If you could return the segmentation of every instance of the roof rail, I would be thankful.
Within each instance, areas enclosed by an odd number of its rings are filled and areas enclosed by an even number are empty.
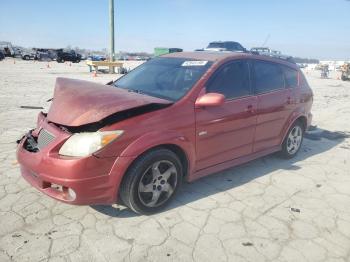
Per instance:
[[[284,55],[281,53],[277,51],[266,52],[250,51],[251,54],[265,56],[271,57],[286,61],[291,63],[296,64],[293,57],[291,56]]]

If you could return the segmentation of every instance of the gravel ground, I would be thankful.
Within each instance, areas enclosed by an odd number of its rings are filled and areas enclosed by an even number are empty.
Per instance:
[[[7,59],[0,63],[0,250],[0,261],[201,261],[350,261],[350,83],[337,80],[339,73],[332,74],[330,79],[319,79],[319,72],[311,71],[306,74],[315,94],[313,112],[316,129],[309,133],[298,157],[292,160],[282,160],[272,155],[205,178],[191,184],[185,184],[172,204],[165,212],[151,216],[139,216],[120,206],[71,206],[55,201],[32,188],[21,177],[15,157],[16,141],[23,133],[34,126],[39,110],[23,109],[19,106],[47,106],[46,100],[52,97],[55,78],[61,76],[88,80],[105,83],[118,76],[103,74],[93,77],[85,64],[65,64],[38,62]],[[135,63],[129,63],[126,67],[134,67]]]

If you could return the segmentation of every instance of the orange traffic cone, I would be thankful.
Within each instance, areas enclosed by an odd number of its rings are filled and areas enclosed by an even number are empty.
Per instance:
[[[95,77],[97,77],[97,73],[98,72],[94,71],[92,76]]]

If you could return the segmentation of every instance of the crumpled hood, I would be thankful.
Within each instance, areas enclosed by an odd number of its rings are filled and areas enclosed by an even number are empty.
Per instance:
[[[171,104],[171,101],[131,92],[111,86],[93,83],[93,82],[63,78],[57,78],[55,88],[53,101],[47,115],[47,119],[51,122],[62,125],[74,127],[97,122],[115,113],[151,104]]]

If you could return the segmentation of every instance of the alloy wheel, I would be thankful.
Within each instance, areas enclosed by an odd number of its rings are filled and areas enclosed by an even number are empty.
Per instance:
[[[288,154],[292,155],[296,153],[299,149],[301,145],[303,133],[302,129],[300,126],[296,125],[290,132],[288,136],[287,143],[287,150]]]
[[[138,194],[139,198],[143,205],[150,207],[157,207],[161,205],[167,201],[172,195],[177,185],[177,170],[175,166],[172,162],[166,160],[162,160],[154,163],[148,167],[142,176],[139,183],[138,188]]]

